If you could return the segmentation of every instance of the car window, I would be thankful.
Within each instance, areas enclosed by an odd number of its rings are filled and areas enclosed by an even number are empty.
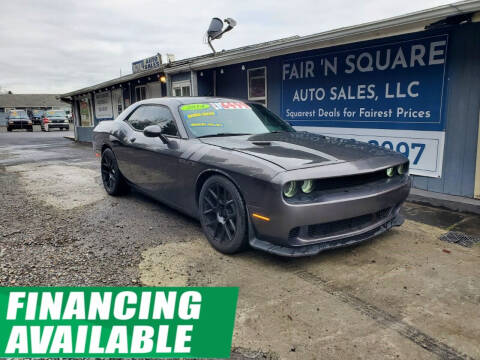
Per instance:
[[[27,113],[23,110],[13,110],[15,111],[10,111],[8,115],[8,118],[13,119],[23,119],[28,118]]]
[[[188,130],[196,137],[235,135],[255,134],[277,132],[291,132],[295,131],[289,124],[281,119],[262,105],[253,103],[246,104],[240,101],[230,101],[226,102],[198,103],[185,104],[179,107],[180,114]]]
[[[170,111],[167,107],[156,105],[142,105],[133,112],[125,121],[131,125],[135,130],[142,131],[149,125],[159,125],[162,129],[162,133],[166,135],[178,136],[178,132],[175,123],[174,119]]]
[[[45,116],[50,117],[66,117],[66,115],[65,111],[61,110],[50,110],[45,112]]]

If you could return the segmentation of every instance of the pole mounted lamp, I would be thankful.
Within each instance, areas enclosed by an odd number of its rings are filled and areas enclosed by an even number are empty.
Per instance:
[[[214,54],[217,54],[211,42],[216,39],[220,39],[223,34],[233,29],[237,24],[235,20],[231,18],[227,18],[223,21],[219,18],[216,17],[212,19],[206,35],[208,44],[212,50]],[[227,25],[224,29],[224,22]]]

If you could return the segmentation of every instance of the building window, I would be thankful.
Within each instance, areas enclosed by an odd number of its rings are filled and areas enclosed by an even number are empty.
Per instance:
[[[266,67],[248,69],[247,73],[248,87],[248,100],[263,104],[266,106],[267,104],[267,84]]]
[[[80,122],[80,126],[83,127],[89,127],[93,126],[91,113],[90,108],[90,100],[87,98],[82,98],[84,99],[80,99],[79,104]]]
[[[173,82],[172,85],[172,92],[173,96],[191,96],[191,88],[190,81],[184,81],[180,82]]]
[[[135,97],[136,101],[140,101],[146,99],[146,87],[144,86],[139,86],[135,87]]]

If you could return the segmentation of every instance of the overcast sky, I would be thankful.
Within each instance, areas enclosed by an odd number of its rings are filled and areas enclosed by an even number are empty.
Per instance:
[[[321,0],[295,0],[291,1],[271,0],[238,0],[234,1],[200,0],[137,0],[133,1],[65,0],[57,1],[27,0],[7,0],[1,2],[0,39],[0,86],[3,91],[10,90],[16,93],[60,93],[74,90],[118,77],[121,71],[123,75],[131,73],[131,62],[159,53],[173,53],[177,59],[208,53],[210,49],[203,42],[204,34],[213,15],[222,18],[231,17],[238,21],[237,27],[214,44],[217,50],[226,49],[296,35],[305,35],[386,18],[453,2],[448,0]]]

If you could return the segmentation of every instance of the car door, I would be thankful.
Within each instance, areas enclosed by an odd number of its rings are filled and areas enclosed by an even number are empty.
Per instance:
[[[125,175],[127,179],[134,183],[152,196],[176,205],[176,198],[175,194],[178,190],[179,183],[178,174],[178,168],[181,143],[175,121],[168,107],[154,104],[146,104],[138,107],[125,121],[134,131],[133,136],[128,139],[122,153],[122,161],[127,172]],[[162,134],[169,140],[167,145],[159,138],[146,137],[143,133],[145,127],[156,124],[162,127]]]

